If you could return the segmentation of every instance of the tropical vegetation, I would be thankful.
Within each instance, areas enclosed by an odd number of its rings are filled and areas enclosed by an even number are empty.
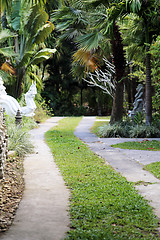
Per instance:
[[[62,115],[111,115],[110,123],[113,124],[123,119],[123,116],[128,114],[128,110],[132,110],[137,84],[142,83],[145,88],[144,98],[145,102],[145,120],[147,125],[152,124],[152,114],[156,112],[159,113],[159,36],[160,28],[159,13],[160,5],[158,0],[147,1],[131,0],[120,0],[122,1],[110,0],[106,1],[102,0],[59,0],[46,2],[42,0],[36,1],[25,0],[1,1],[1,24],[0,39],[1,69],[0,73],[5,83],[8,93],[15,97],[20,99],[28,89],[32,81],[36,81],[39,93],[45,100],[55,114]],[[100,87],[101,83],[113,92],[107,96]],[[92,89],[88,84],[95,75],[95,87],[91,83]],[[106,62],[106,58],[109,64],[107,69]]]

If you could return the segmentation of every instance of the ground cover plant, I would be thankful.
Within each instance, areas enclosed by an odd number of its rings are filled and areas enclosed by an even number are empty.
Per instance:
[[[143,197],[138,194],[132,183],[126,181],[126,179],[112,169],[104,160],[93,153],[87,146],[74,136],[74,130],[81,118],[66,118],[61,121],[59,125],[55,127],[46,133],[46,140],[51,149],[55,160],[63,176],[65,181],[71,192],[70,205],[70,216],[71,220],[70,229],[65,239],[76,240],[82,239],[89,240],[136,239],[143,239],[148,240],[160,238],[157,232],[158,221],[147,202]]]
[[[156,151],[160,151],[160,141],[154,140],[150,141],[146,139],[145,140],[139,141],[126,142],[112,145],[111,146],[115,148],[129,149],[140,150]]]
[[[153,174],[154,174],[154,176],[160,179],[160,162],[154,162],[156,163],[152,163],[145,166],[145,169],[149,171]]]

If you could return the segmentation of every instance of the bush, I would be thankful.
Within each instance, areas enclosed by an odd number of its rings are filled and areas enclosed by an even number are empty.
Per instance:
[[[117,137],[139,138],[148,137],[146,138],[160,137],[160,124],[158,128],[156,125],[146,126],[144,123],[140,124],[135,124],[131,121],[127,120],[122,122],[121,122],[110,125],[111,124],[106,125],[106,124],[100,127],[99,126],[98,136],[100,137],[104,137],[108,138]]]
[[[28,132],[18,126],[14,125],[12,125],[7,129],[8,131],[8,137],[9,135],[8,144],[8,149],[16,152],[18,156],[24,156],[28,153],[32,153],[34,148],[32,144],[30,142],[30,138]]]
[[[8,150],[12,150],[16,152],[18,156],[23,156],[27,154],[28,153],[32,153],[34,148],[30,141],[30,136],[28,132],[31,128],[35,127],[36,125],[35,121],[31,118],[23,117],[22,125],[20,126],[16,126],[15,122],[15,118],[13,117],[6,116],[6,122],[8,137]]]
[[[49,118],[49,116],[53,116],[49,107],[45,102],[45,101],[41,99],[40,101],[36,101],[36,105],[37,107],[35,111],[35,113],[34,120],[38,123],[39,123],[43,122]]]

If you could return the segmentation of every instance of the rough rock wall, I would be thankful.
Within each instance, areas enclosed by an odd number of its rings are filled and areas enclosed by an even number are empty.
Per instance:
[[[0,180],[2,180],[4,176],[3,175],[3,171],[5,164],[5,162],[8,156],[8,149],[7,151],[8,141],[7,130],[6,126],[4,122],[3,110],[0,106]]]

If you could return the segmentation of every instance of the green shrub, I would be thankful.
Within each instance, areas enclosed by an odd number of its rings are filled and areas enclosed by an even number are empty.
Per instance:
[[[122,122],[121,122],[113,124],[114,125],[106,124],[104,125],[99,127],[98,134],[96,134],[100,137],[104,137],[108,138],[115,137],[122,137],[135,138],[139,138],[148,137],[146,138],[160,137],[160,124],[159,127],[153,125],[149,126],[146,126],[144,123],[140,124],[134,124],[134,122],[127,120]]]
[[[53,114],[52,114],[50,109],[47,104],[46,104],[44,100],[40,100],[42,101],[36,101],[36,105],[37,107],[35,111],[35,113],[34,120],[38,123],[39,123],[43,122],[49,118],[49,116],[53,116]]]
[[[8,137],[8,150],[12,150],[16,152],[18,154],[16,155],[22,156],[26,155],[28,153],[32,153],[33,151],[33,146],[30,141],[30,136],[28,132],[31,128],[35,127],[36,125],[35,121],[31,118],[23,117],[22,125],[20,126],[21,125],[16,126],[15,121],[15,117],[6,116],[6,122]]]
[[[141,138],[145,137],[149,138],[160,137],[160,129],[156,128],[158,127],[152,126],[147,126],[143,124],[144,125],[140,125],[132,126],[129,132],[129,137],[137,138]]]
[[[33,146],[30,141],[30,138],[28,132],[18,126],[14,125],[10,125],[7,130],[8,130],[8,134],[9,138],[8,139],[8,150],[12,150],[16,152],[18,156],[24,156],[28,153],[32,153],[33,151]]]

